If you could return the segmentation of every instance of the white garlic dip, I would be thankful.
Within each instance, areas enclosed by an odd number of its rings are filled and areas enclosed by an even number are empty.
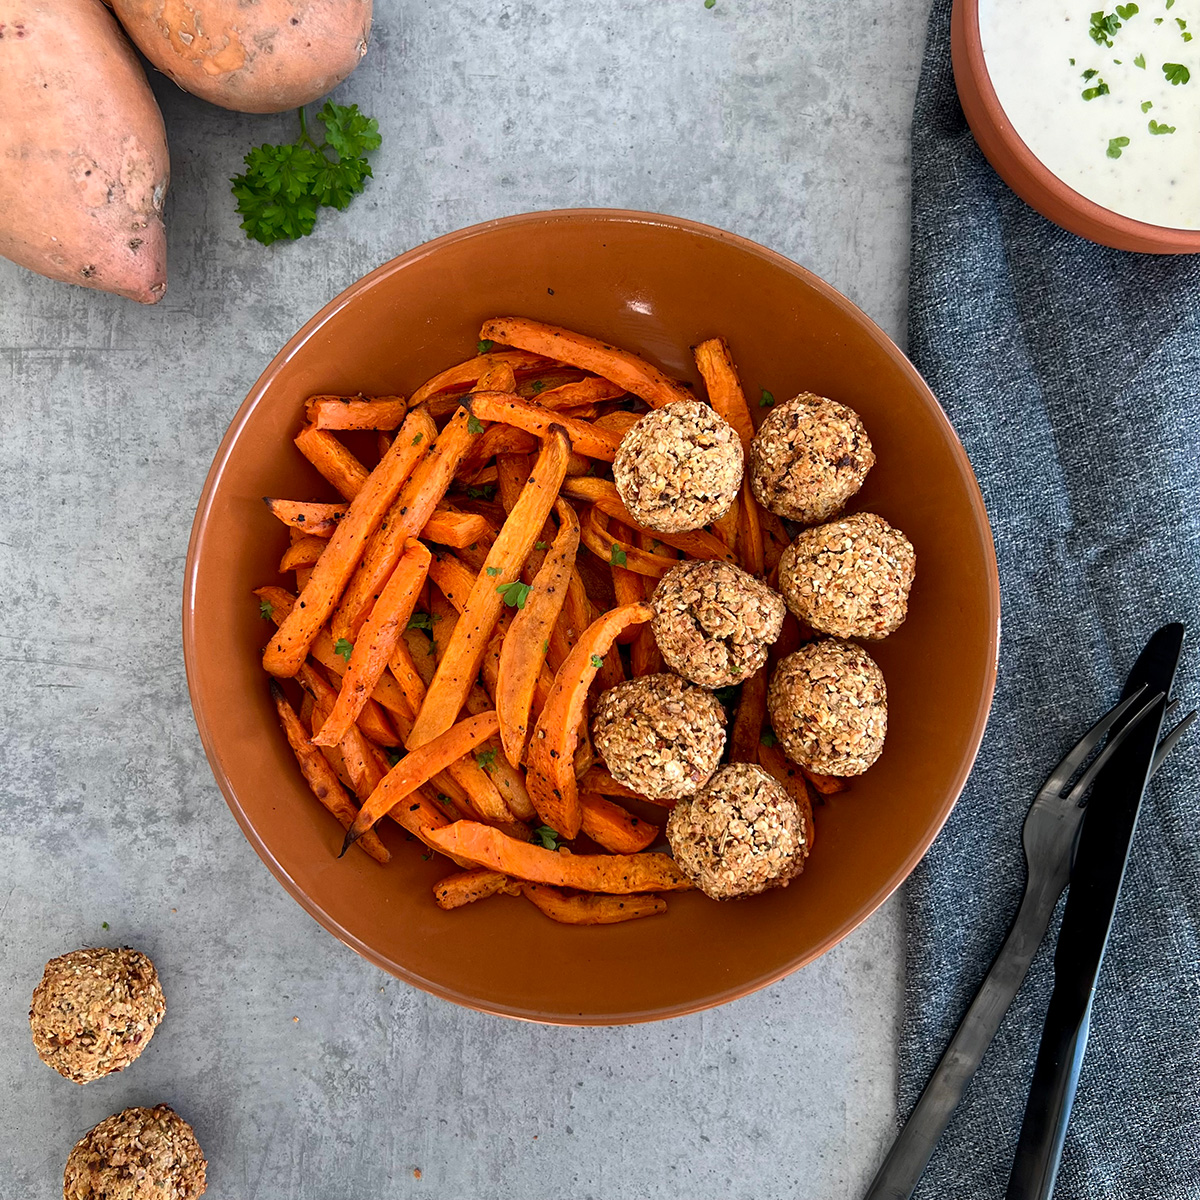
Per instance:
[[[1146,0],[1097,8],[1098,0],[979,0],[979,27],[987,71],[1005,115],[1027,147],[1062,182],[1104,208],[1142,222],[1178,229],[1200,229],[1200,0]]]

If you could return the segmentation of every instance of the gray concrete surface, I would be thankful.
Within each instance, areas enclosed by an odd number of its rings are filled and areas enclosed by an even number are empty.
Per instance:
[[[556,206],[617,205],[695,217],[755,238],[818,271],[898,335],[902,323],[907,233],[907,136],[926,2],[886,0],[870,5],[795,5],[766,0],[572,2],[379,0],[373,47],[338,97],[378,116],[385,139],[368,192],[344,214],[325,214],[310,240],[265,250],[241,237],[226,182],[251,144],[292,137],[293,117],[244,117],[209,107],[156,78],[172,144],[170,292],[155,309],[39,279],[0,261],[0,1064],[0,1199],[51,1200],[69,1147],[96,1121],[128,1104],[169,1101],[193,1122],[209,1159],[212,1200],[369,1200],[413,1196],[448,1200],[847,1198],[859,1193],[892,1128],[902,917],[894,902],[819,963],[763,993],[702,1016],[637,1029],[563,1030],[521,1025],[457,1009],[383,976],[321,930],[278,887],[241,837],[212,780],[192,725],[179,646],[180,579],[192,513],[207,466],[230,416],[272,353],[314,310],[365,271],[429,237],[496,215]],[[159,962],[169,1015],[143,1058],[123,1075],[79,1089],[40,1065],[29,1042],[26,1005],[45,959],[84,943],[138,944]]]

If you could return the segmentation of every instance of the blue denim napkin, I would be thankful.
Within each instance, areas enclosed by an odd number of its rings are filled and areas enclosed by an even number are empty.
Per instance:
[[[957,101],[948,46],[951,0],[934,0],[914,122],[910,352],[958,430],[980,480],[997,546],[1003,603],[999,682],[987,734],[967,789],[907,889],[907,983],[901,1057],[901,1113],[909,1110],[1000,945],[1024,884],[1020,828],[1034,792],[1058,757],[1112,702],[1142,643],[1159,624],[1177,618],[1190,627],[1177,693],[1191,707],[1200,695],[1200,258],[1131,255],[1093,245],[1043,220],[1008,189],[977,150]],[[1088,1049],[1055,1194],[1057,1200],[1198,1200],[1200,1183],[1200,735],[1189,735],[1148,791],[1098,988]],[[916,1194],[925,1198],[980,1200],[1004,1196],[1051,985],[1054,926]]]

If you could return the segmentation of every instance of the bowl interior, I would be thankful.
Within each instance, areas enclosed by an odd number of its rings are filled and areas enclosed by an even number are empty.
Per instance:
[[[552,1022],[611,1023],[669,1016],[717,1004],[774,981],[828,949],[880,904],[923,854],[960,791],[981,737],[994,683],[999,616],[995,559],[983,505],[965,455],[934,398],[895,346],[851,304],[803,269],[746,241],[689,223],[639,214],[578,212],[510,218],[449,236],[388,263],[337,298],[284,348],[248,397],[218,452],[197,513],[185,583],[184,641],[193,706],[214,773],[248,839],[283,884],[325,927],[383,968],[440,996],[492,1012]],[[817,842],[805,873],[790,887],[748,902],[716,904],[695,893],[671,897],[667,915],[614,927],[574,928],[555,925],[522,900],[500,897],[448,914],[433,905],[430,888],[449,868],[391,826],[382,832],[395,857],[385,868],[356,853],[337,861],[341,830],[309,795],[278,728],[258,658],[268,633],[250,589],[274,581],[287,535],[262,504],[262,497],[334,498],[292,444],[306,397],[313,393],[409,393],[433,372],[472,354],[482,319],[509,312],[556,322],[637,349],[669,372],[697,383],[689,347],[716,333],[729,339],[753,404],[764,387],[781,400],[805,389],[837,398],[861,412],[879,459],[854,507],[877,511],[906,532],[917,548],[918,574],[907,623],[872,650],[887,677],[891,723],[884,755],[872,771],[816,811]]]

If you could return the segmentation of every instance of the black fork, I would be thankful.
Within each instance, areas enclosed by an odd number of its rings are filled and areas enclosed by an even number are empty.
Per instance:
[[[1132,729],[1162,701],[1162,693],[1147,697],[1144,687],[1115,706],[1090,729],[1053,770],[1032,803],[1023,826],[1023,843],[1027,865],[1027,883],[1021,905],[999,954],[868,1191],[865,1200],[908,1200],[1023,980],[1046,931],[1056,905],[1069,880],[1072,859],[1085,812],[1086,795],[1098,772]],[[1160,743],[1150,772],[1155,774],[1197,714],[1193,710]],[[1138,710],[1088,766],[1073,786],[1067,787],[1112,727],[1136,705]],[[1167,709],[1168,715],[1179,706],[1174,701]]]

